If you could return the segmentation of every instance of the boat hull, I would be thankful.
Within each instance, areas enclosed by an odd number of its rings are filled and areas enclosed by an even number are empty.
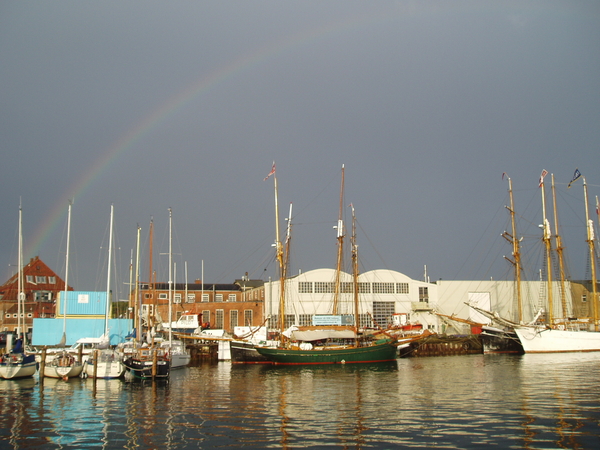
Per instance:
[[[130,373],[136,378],[142,379],[163,378],[168,378],[170,373],[170,362],[166,360],[158,360],[157,359],[155,369],[153,360],[141,359],[134,357],[124,359],[123,364]]]
[[[483,350],[484,354],[523,354],[524,350],[517,334],[513,331],[509,331],[491,327],[484,326],[481,333],[479,335],[483,345]]]
[[[79,377],[83,370],[83,365],[80,363],[76,363],[68,366],[62,366],[46,365],[44,368],[44,377],[63,379]]]
[[[30,377],[36,373],[39,364],[36,361],[35,355],[14,356],[9,354],[10,355],[5,355],[0,363],[0,378],[7,379],[14,379]]]
[[[580,331],[572,331],[526,327],[515,329],[525,353],[543,353],[566,352],[591,352],[600,351],[600,332]]]
[[[170,357],[171,359],[170,364],[171,362],[171,369],[176,369],[186,367],[189,363],[191,359],[191,356],[187,353],[171,353]]]
[[[334,348],[330,349],[317,347],[311,350],[292,349],[261,347],[257,347],[258,353],[266,357],[275,364],[294,365],[323,364],[345,364],[368,363],[391,361],[396,360],[396,355],[397,349],[393,342],[380,343],[371,346],[359,347]]]
[[[272,362],[269,358],[259,353],[255,344],[249,342],[231,341],[230,346],[231,361],[235,364],[271,364]]]

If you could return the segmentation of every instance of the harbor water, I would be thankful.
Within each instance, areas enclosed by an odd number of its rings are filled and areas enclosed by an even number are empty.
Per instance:
[[[543,355],[474,355],[400,359],[395,362],[372,365],[298,366],[233,365],[227,362],[209,363],[174,371],[167,382],[76,379],[67,381],[48,379],[0,380],[0,401],[2,405],[0,447],[4,449],[122,449],[271,448],[448,448],[459,449],[506,448],[548,449],[553,448],[600,449],[600,354],[547,354]]]

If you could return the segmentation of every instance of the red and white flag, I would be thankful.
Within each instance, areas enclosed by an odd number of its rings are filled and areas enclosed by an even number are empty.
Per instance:
[[[549,173],[545,170],[546,169],[542,170],[541,175],[539,181],[539,187],[541,187],[543,183],[544,177]]]
[[[263,181],[265,181],[271,176],[275,174],[276,166],[275,167],[275,162],[273,162],[272,168],[269,174],[265,177]]]

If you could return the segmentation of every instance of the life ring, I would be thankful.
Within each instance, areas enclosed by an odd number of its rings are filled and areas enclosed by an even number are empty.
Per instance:
[[[464,344],[463,342],[462,348],[466,351],[468,351],[470,348],[470,343],[466,342]]]

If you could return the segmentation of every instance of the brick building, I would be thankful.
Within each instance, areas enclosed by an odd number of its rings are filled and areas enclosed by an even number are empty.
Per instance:
[[[55,307],[58,294],[66,289],[64,281],[41,260],[36,256],[29,261],[23,268],[23,288],[25,295],[25,309],[23,313],[26,331],[31,331],[34,318],[53,318],[55,314]],[[18,273],[15,273],[4,285],[0,286],[0,329],[4,331],[16,331],[18,322]],[[74,290],[70,286],[68,290]]]
[[[202,323],[208,325],[213,329],[222,329],[229,333],[233,333],[234,326],[255,326],[262,325],[265,319],[264,306],[264,282],[260,280],[250,280],[245,277],[230,284],[208,284],[197,280],[193,283],[173,283],[172,288],[173,303],[172,308],[172,320],[175,321],[185,312],[192,314],[202,314]],[[139,286],[142,305],[142,315],[144,319],[144,326],[167,322],[169,317],[169,283],[155,283],[151,285],[144,283]],[[133,310],[133,303],[134,293],[130,299],[130,314]]]

